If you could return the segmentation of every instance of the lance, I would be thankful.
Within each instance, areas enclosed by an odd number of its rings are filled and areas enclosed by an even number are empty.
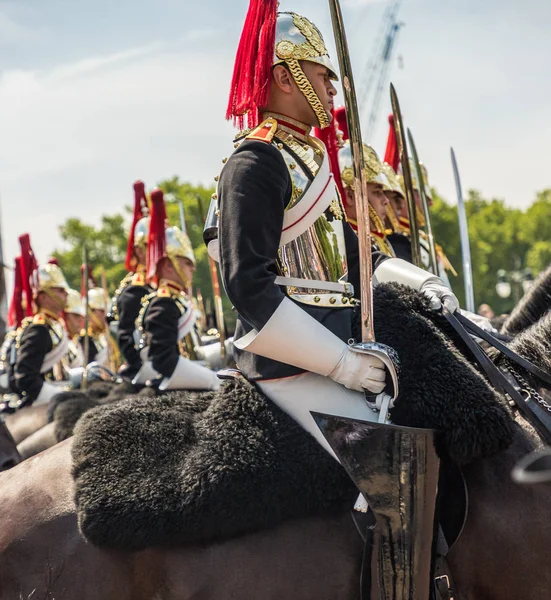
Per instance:
[[[85,306],[84,329],[84,367],[81,385],[81,390],[86,390],[87,386],[87,368],[89,361],[89,347],[90,342],[89,337],[89,285],[88,262],[88,251],[85,242],[83,245],[83,269],[85,278],[84,285],[84,298]]]
[[[433,274],[438,275],[438,265],[436,249],[432,228],[427,197],[425,189],[425,185],[420,163],[411,131],[408,127],[407,133],[414,166],[419,184],[419,193],[423,208],[426,224],[426,231],[428,240],[430,264]]]
[[[465,304],[468,311],[475,312],[474,290],[469,238],[468,225],[466,211],[462,191],[461,182],[454,150],[451,147],[451,159],[453,168],[457,193],[458,207],[458,214],[462,255],[463,272],[465,289]]]
[[[423,268],[421,259],[419,235],[419,229],[416,217],[416,206],[407,148],[406,137],[401,111],[396,91],[392,83],[390,89],[391,101],[394,120],[394,124],[402,169],[405,190],[409,216],[410,232],[412,255],[413,264],[418,267]]]
[[[215,262],[209,254],[208,258],[209,264],[209,270],[213,292],[214,304],[214,309],[216,324],[219,334],[221,364],[224,364],[226,355],[225,342],[225,325],[222,300],[216,262]],[[206,220],[206,216],[203,210],[202,198],[197,194],[197,198],[199,209],[203,223],[204,224]]]

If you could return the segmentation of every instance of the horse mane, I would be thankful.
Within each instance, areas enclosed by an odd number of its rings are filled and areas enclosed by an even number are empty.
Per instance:
[[[516,335],[540,319],[543,315],[547,313],[551,307],[551,264],[545,270],[540,273],[529,290],[518,303],[504,323],[501,332],[510,335]]]

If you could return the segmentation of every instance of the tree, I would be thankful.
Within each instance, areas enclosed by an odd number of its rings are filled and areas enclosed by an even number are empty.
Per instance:
[[[85,242],[88,250],[89,263],[96,281],[101,285],[100,275],[102,266],[105,270],[109,292],[113,293],[125,273],[124,262],[126,254],[127,227],[123,215],[115,215],[111,216],[103,215],[101,219],[101,224],[99,228],[83,223],[79,218],[69,218],[60,228],[60,236],[68,248],[54,251],[54,255],[58,260],[70,286],[80,291],[81,281],[81,267],[83,260],[83,249]]]
[[[54,252],[71,286],[80,291],[80,285],[83,243],[87,244],[90,265],[99,284],[102,265],[105,270],[109,294],[113,293],[126,273],[124,265],[130,219],[120,214],[110,216],[102,215],[100,227],[96,227],[84,223],[78,218],[69,218],[59,229],[66,248]],[[213,297],[207,250],[202,237],[204,219],[215,189],[181,182],[177,176],[160,182],[159,186],[164,192],[168,218],[171,225],[181,226],[180,217],[179,202],[183,201],[186,229],[193,247],[197,263],[197,268],[194,278],[194,292],[201,292],[208,312],[212,311]],[[233,329],[236,317],[226,296],[219,276],[226,319],[229,329]],[[131,208],[127,207],[127,215],[131,215]]]

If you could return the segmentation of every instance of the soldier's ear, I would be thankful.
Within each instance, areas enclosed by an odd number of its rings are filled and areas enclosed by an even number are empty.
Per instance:
[[[354,206],[355,204],[355,199],[354,192],[350,187],[346,186],[345,187],[345,196],[344,200],[345,202],[345,206]]]
[[[283,65],[276,65],[272,71],[273,81],[276,86],[283,92],[288,94],[292,93],[293,89],[294,81],[290,73],[287,68]]]

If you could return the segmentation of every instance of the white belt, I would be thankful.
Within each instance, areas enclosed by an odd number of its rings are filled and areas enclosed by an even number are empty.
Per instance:
[[[353,296],[354,292],[354,286],[349,282],[332,282],[317,280],[297,278],[278,276],[275,279],[275,284],[278,285],[294,287],[306,289],[317,289],[346,294],[347,295]]]

